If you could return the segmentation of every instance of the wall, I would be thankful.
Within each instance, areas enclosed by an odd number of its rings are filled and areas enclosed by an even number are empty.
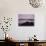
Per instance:
[[[45,36],[44,32],[45,33],[44,29],[45,31],[44,26],[45,28],[44,24],[45,26],[45,20],[44,22],[45,18],[45,14],[46,10],[44,7],[46,6],[41,7],[43,8],[39,7],[41,8],[36,8],[36,9],[31,7],[28,0],[0,0],[0,17],[6,16],[7,17],[13,17],[13,20],[12,25],[10,31],[7,32],[14,37],[14,40],[16,38],[18,40],[26,40],[30,38],[28,37],[32,37],[35,33],[36,34],[38,39],[40,40],[44,40],[45,38],[44,34]],[[18,14],[21,13],[34,14],[35,16],[35,26],[33,27],[18,27]],[[5,39],[1,36],[0,36],[0,39]],[[1,31],[0,30],[0,35],[2,35],[1,33],[3,32]]]
[[[44,39],[46,39],[46,15],[45,17],[45,22],[44,27],[45,25],[44,32]]]

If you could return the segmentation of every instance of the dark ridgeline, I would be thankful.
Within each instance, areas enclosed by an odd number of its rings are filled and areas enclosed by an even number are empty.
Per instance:
[[[19,26],[34,26],[34,19],[18,19],[21,21],[26,20],[28,20],[22,23],[19,23]]]
[[[26,23],[19,24],[19,26],[34,26],[34,22],[24,22]]]

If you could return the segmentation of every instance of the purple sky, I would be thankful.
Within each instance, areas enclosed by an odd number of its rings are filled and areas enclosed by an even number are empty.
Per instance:
[[[32,14],[19,14],[18,17],[20,19],[34,19],[34,15]]]
[[[23,20],[19,20],[19,23],[30,22],[34,22],[30,20],[27,19],[34,19],[34,15],[32,14],[19,14],[18,17],[18,19],[25,19]]]

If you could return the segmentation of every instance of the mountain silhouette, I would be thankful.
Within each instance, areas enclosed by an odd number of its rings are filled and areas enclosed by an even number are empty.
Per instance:
[[[19,26],[34,26],[34,22],[24,22],[26,23],[19,24]]]

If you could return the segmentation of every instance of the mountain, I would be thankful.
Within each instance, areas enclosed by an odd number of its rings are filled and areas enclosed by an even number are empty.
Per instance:
[[[34,26],[34,22],[24,22],[26,23],[19,24],[19,26]]]

